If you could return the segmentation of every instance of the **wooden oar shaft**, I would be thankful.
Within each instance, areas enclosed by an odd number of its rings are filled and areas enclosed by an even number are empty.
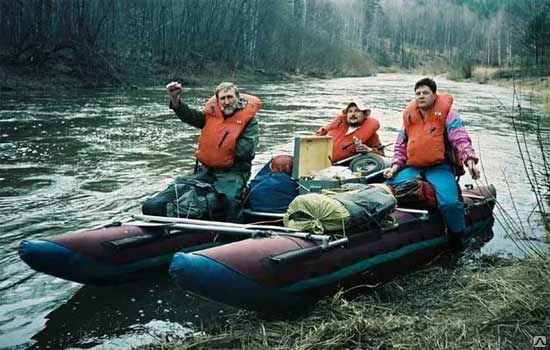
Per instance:
[[[343,164],[347,162],[352,160],[361,155],[364,155],[361,153],[357,153],[353,155],[338,161],[333,163],[333,165],[338,165]]]

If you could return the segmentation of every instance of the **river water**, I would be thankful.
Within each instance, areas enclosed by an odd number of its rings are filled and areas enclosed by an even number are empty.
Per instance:
[[[89,287],[34,272],[18,258],[16,246],[23,239],[44,237],[97,226],[125,217],[128,212],[137,212],[144,200],[193,167],[193,157],[198,131],[180,122],[167,107],[167,101],[162,86],[133,90],[0,92],[0,293],[0,348],[78,348],[125,349],[158,341],[183,340],[201,332],[201,325],[235,310],[206,301],[178,290],[165,278],[113,287]],[[535,206],[537,199],[527,179],[521,154],[530,157],[530,177],[543,178],[542,157],[537,142],[542,142],[549,150],[549,120],[543,118],[542,137],[537,139],[535,122],[542,112],[539,104],[526,95],[515,96],[513,89],[473,83],[458,83],[436,77],[440,91],[450,91],[471,135],[475,147],[482,160],[482,183],[493,183],[497,189],[500,206],[514,218],[521,218],[530,244],[538,244],[543,231]],[[240,90],[259,96],[265,102],[259,117],[262,132],[259,151],[254,163],[256,170],[272,156],[291,151],[293,136],[310,134],[353,100],[365,102],[381,123],[380,137],[383,143],[393,142],[401,124],[400,112],[412,96],[414,83],[421,76],[384,74],[374,77],[242,85]],[[497,223],[494,228],[495,237],[483,248],[482,253],[521,256],[526,254],[523,246],[510,238],[505,214],[497,211]],[[199,108],[212,93],[213,86],[184,88],[184,100],[192,106]],[[516,115],[518,102],[522,107],[523,120],[515,120],[520,142],[515,140],[512,115]],[[539,192],[548,195],[548,178],[545,184],[539,185]],[[466,174],[460,183],[474,183]]]

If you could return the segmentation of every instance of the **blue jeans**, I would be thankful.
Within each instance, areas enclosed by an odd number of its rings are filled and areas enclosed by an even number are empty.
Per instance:
[[[432,185],[435,191],[437,203],[446,223],[448,232],[458,234],[463,234],[465,229],[464,206],[463,202],[459,199],[457,183],[455,179],[454,173],[450,165],[445,163],[445,164],[419,168],[411,167],[404,168],[397,173],[395,177],[387,181],[388,185],[394,186],[406,181],[414,179],[419,175],[423,174],[426,180]]]

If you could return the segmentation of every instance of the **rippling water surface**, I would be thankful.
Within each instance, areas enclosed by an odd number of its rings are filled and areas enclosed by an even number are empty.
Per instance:
[[[21,239],[39,238],[97,226],[139,210],[141,203],[170,182],[172,178],[192,168],[198,131],[180,122],[167,107],[167,99],[161,87],[129,91],[107,90],[96,91],[0,93],[0,283],[0,348],[25,348],[32,345],[37,348],[128,348],[161,340],[185,339],[201,331],[201,323],[222,316],[228,309],[176,291],[166,279],[136,283],[114,288],[88,287],[35,272],[18,259],[16,248]],[[262,132],[255,170],[273,155],[291,151],[293,136],[311,134],[353,99],[367,103],[382,125],[380,135],[383,143],[393,142],[401,124],[400,111],[412,96],[412,87],[419,76],[389,74],[366,78],[350,78],[284,83],[242,85],[241,90],[258,96],[265,102],[259,117]],[[458,83],[436,78],[440,91],[452,91],[458,109],[466,123],[476,149],[482,159],[483,181],[496,185],[500,203],[505,210],[529,221],[527,231],[534,237],[540,237],[543,228],[536,214],[532,214],[536,199],[527,180],[510,113],[518,101],[511,89],[472,83]],[[515,122],[521,136],[522,154],[533,159],[533,173],[542,174],[542,156],[538,150],[535,125],[541,107],[521,96],[524,118]],[[523,254],[507,236],[503,227],[497,223],[494,238],[482,251],[488,254]],[[199,108],[210,95],[213,87],[185,88],[184,100],[191,105]],[[549,150],[549,121],[543,119],[543,142]],[[473,183],[469,176],[463,176],[461,183]]]

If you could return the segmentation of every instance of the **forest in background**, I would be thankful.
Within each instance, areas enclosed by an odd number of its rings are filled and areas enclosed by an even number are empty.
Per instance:
[[[247,0],[0,0],[0,77],[6,79],[11,71],[32,77],[69,77],[90,86],[137,84],[161,77],[203,76],[209,73],[230,75],[241,71],[276,77],[285,75],[340,76],[368,75],[385,68],[410,69],[429,66],[454,73],[458,77],[469,78],[475,66],[480,65],[502,69],[501,74],[513,74],[519,70],[524,74],[539,76],[550,73],[550,0]]]

